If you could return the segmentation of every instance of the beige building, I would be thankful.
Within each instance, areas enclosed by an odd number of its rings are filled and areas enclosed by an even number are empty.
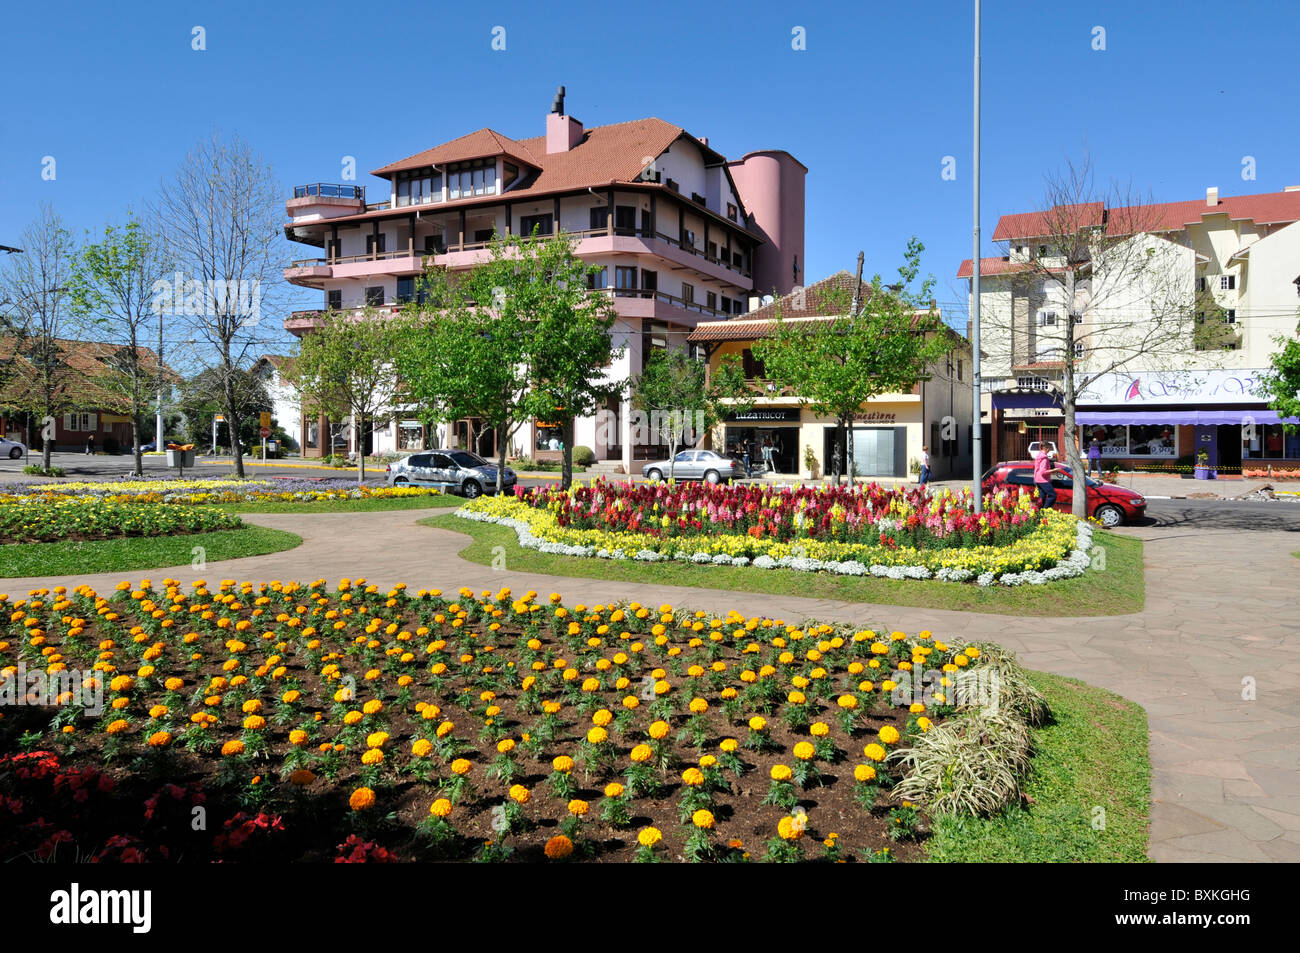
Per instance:
[[[742,459],[747,448],[756,471],[764,463],[764,446],[770,447],[774,474],[816,479],[847,470],[842,434],[835,419],[819,416],[795,395],[767,380],[761,363],[753,356],[752,344],[771,333],[779,310],[782,320],[793,324],[828,321],[836,317],[821,306],[823,292],[833,289],[852,289],[854,277],[843,271],[732,320],[700,322],[687,339],[715,370],[727,356],[740,359],[747,379],[758,395],[748,411],[727,416],[711,436],[712,447]],[[930,378],[906,393],[884,394],[864,404],[853,425],[854,470],[857,476],[902,479],[914,478],[913,463],[919,465],[923,447],[928,445],[932,480],[970,476],[972,399],[970,347],[966,339],[951,331],[956,344],[945,363],[932,369]],[[864,283],[859,291],[865,295],[870,288]]]

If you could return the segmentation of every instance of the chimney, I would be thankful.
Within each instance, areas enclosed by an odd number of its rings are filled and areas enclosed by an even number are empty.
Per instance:
[[[1206,205],[1209,207],[1216,207],[1219,203],[1218,187],[1209,187],[1206,191]]]
[[[697,137],[699,141],[703,146],[707,147],[709,143],[708,137]]]
[[[1290,186],[1284,187],[1284,192],[1300,192],[1300,185],[1294,185]]]
[[[584,132],[582,123],[573,117],[566,115],[564,111],[565,87],[559,86],[546,122],[546,153],[550,154],[570,151],[582,140]]]

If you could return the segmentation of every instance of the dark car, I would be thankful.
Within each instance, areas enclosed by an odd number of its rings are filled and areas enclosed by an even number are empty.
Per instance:
[[[1145,513],[1146,499],[1135,491],[1115,485],[1102,483],[1085,476],[1087,504],[1087,515],[1098,520],[1108,528],[1141,520]],[[992,492],[1004,488],[1021,488],[1031,493],[1036,492],[1033,477],[1034,464],[1029,461],[1000,462],[983,476],[982,485],[985,492]],[[1068,465],[1060,463],[1059,468],[1066,471],[1067,475],[1053,474],[1051,481],[1057,493],[1057,500],[1054,509],[1064,512],[1071,512],[1074,489],[1074,482]]]
[[[495,494],[497,487],[497,466],[466,450],[449,449],[418,452],[395,462],[386,468],[386,481],[393,485],[435,485],[474,499],[482,494]],[[506,468],[503,474],[503,485],[507,491],[517,483],[517,477],[512,469]]]

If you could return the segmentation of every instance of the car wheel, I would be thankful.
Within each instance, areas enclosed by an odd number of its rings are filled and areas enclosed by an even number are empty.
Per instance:
[[[399,476],[394,479],[394,485],[405,485],[409,484],[409,480],[404,476]]]
[[[22,449],[18,447],[14,447],[10,449],[9,455],[10,459],[17,459],[21,458],[22,454]]]
[[[464,483],[461,488],[464,496],[469,499],[474,499],[478,497],[482,494],[483,490],[482,486],[478,482],[470,480]]]
[[[662,481],[663,475],[661,471],[657,469],[650,469],[646,475],[647,479],[651,481]]]
[[[711,484],[718,484],[720,481],[720,474],[715,470],[710,470],[705,473],[704,477],[705,481]]]
[[[1103,525],[1109,528],[1121,525],[1126,521],[1122,510],[1115,506],[1107,504],[1099,507],[1094,514],[1095,518],[1101,521]]]

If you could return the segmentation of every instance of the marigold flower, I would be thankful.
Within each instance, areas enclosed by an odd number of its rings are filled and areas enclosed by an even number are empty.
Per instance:
[[[770,771],[770,775],[773,780],[780,782],[788,781],[792,776],[792,770],[789,766],[782,764],[777,764],[772,767]]]
[[[548,840],[544,847],[545,856],[551,859],[562,859],[572,855],[574,848],[572,841],[566,835],[556,835]]]
[[[690,786],[700,786],[704,781],[704,777],[702,772],[696,767],[690,767],[685,770],[682,775],[682,779],[684,783]]]
[[[872,761],[883,761],[886,755],[886,751],[881,745],[874,743],[870,743],[864,747],[864,755]]]
[[[439,798],[432,803],[430,809],[430,814],[435,817],[444,818],[450,815],[453,807],[449,799],[443,798]]]
[[[528,789],[522,785],[516,784],[511,787],[509,791],[510,798],[521,805],[527,804],[530,799],[530,793]]]
[[[616,798],[622,796],[625,790],[623,785],[618,782],[610,782],[604,789],[604,795],[609,798]]]
[[[221,750],[222,756],[235,756],[243,754],[245,750],[245,746],[242,740],[234,739],[225,743]]]
[[[589,810],[589,802],[579,799],[573,799],[568,802],[567,808],[569,813],[576,817],[581,817],[586,815]]]
[[[497,743],[497,751],[502,754],[508,754],[515,748],[516,742],[512,739],[506,738]]]
[[[463,776],[469,772],[472,766],[469,760],[461,758],[453,761],[450,766],[450,770],[454,774]]]
[[[360,787],[353,791],[349,798],[349,802],[350,808],[354,811],[362,811],[367,810],[374,806],[376,800],[374,791],[367,787]]]
[[[607,740],[608,736],[606,729],[597,726],[590,729],[587,733],[587,741],[592,745],[600,744]]]
[[[631,761],[638,763],[643,763],[649,760],[653,755],[653,750],[648,744],[637,744],[631,751],[629,756]]]
[[[793,840],[797,840],[802,837],[804,832],[803,828],[796,823],[794,818],[788,816],[782,818],[778,823],[778,833],[781,839],[789,841]]]
[[[689,708],[692,713],[701,714],[707,711],[709,707],[707,700],[696,697],[689,703]]]
[[[417,757],[428,757],[433,750],[433,744],[427,739],[420,738],[416,740],[412,745],[412,754]]]
[[[701,809],[694,812],[692,816],[692,823],[698,828],[705,830],[710,830],[713,828],[715,821],[714,815],[709,811],[705,809]]]
[[[638,835],[638,841],[640,845],[647,848],[651,848],[661,842],[662,838],[661,832],[656,827],[648,827],[641,830]]]
[[[881,742],[887,745],[896,743],[900,736],[898,730],[892,726],[886,725],[879,730],[878,735]]]
[[[875,779],[876,775],[876,770],[872,765],[860,764],[854,768],[854,776],[857,781],[863,783],[869,782]]]
[[[755,716],[749,719],[748,725],[751,730],[759,733],[765,729],[767,724],[765,718],[761,716]]]
[[[736,751],[739,745],[738,741],[733,738],[725,738],[720,742],[719,747],[723,751],[728,753]]]
[[[561,755],[554,758],[552,762],[553,769],[557,772],[568,774],[572,769],[574,765],[573,759],[566,755]]]
[[[815,746],[809,742],[799,742],[794,746],[793,751],[794,756],[799,759],[804,761],[811,760],[815,755]]]
[[[159,731],[152,734],[148,740],[149,747],[160,748],[167,747],[172,742],[172,736],[170,732],[164,731]]]
[[[303,744],[307,739],[307,732],[301,729],[295,729],[289,732],[288,741],[295,746]]]
[[[830,730],[828,725],[823,722],[815,722],[810,727],[810,734],[815,737],[826,737],[829,733]]]
[[[649,726],[648,731],[649,736],[655,740],[661,740],[668,734],[670,727],[667,722],[660,720],[654,722]]]

